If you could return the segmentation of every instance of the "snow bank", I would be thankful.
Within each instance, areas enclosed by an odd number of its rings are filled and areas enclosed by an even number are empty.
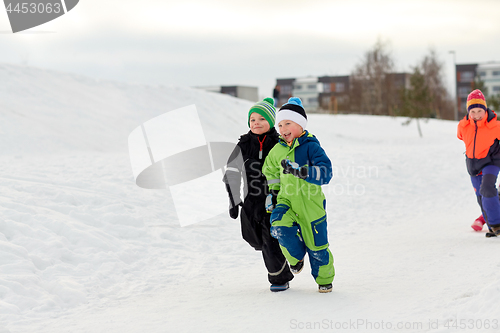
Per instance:
[[[2,136],[0,151],[2,155],[0,198],[0,323],[11,323],[17,320],[57,313],[89,302],[91,298],[121,297],[151,288],[150,279],[158,279],[159,273],[153,273],[149,278],[147,271],[158,269],[153,252],[180,247],[179,238],[166,235],[179,227],[168,193],[159,191],[146,191],[135,186],[128,157],[127,139],[130,132],[146,120],[181,107],[196,104],[207,141],[234,141],[248,128],[242,120],[252,103],[227,96],[181,87],[159,87],[99,81],[79,76],[26,67],[0,65],[0,80]],[[191,131],[188,122],[181,128],[173,127],[169,129],[179,134]]]

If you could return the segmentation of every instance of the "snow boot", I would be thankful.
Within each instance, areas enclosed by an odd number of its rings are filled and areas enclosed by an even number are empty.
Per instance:
[[[290,269],[293,274],[297,274],[301,272],[304,266],[304,259],[302,259],[295,265],[290,265]]]
[[[319,285],[318,290],[321,293],[327,293],[332,292],[333,286],[331,283],[329,284],[323,285]]]
[[[486,233],[486,237],[488,238],[500,236],[500,225],[496,225],[494,226],[490,226],[490,232]]]
[[[487,222],[484,219],[483,215],[482,215],[478,217],[471,226],[474,231],[480,231],[482,230],[484,225]]]
[[[277,292],[284,291],[288,289],[289,289],[289,282],[284,283],[286,284],[273,284],[270,286],[270,290],[273,292]]]

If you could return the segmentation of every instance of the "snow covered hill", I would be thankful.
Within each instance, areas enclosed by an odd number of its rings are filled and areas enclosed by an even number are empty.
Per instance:
[[[200,117],[207,126],[205,130],[208,139],[215,141],[239,135],[247,127],[238,119],[251,104],[250,102],[232,98],[228,96],[182,87],[148,86],[96,80],[76,75],[60,73],[46,70],[8,65],[0,65],[0,89],[2,100],[0,120],[3,124],[1,134],[3,139],[7,139],[2,146],[1,154],[54,153],[65,151],[122,152],[127,150],[127,138],[130,132],[145,121],[169,111],[191,104],[196,104]],[[216,125],[222,122],[226,130],[221,134]],[[189,131],[189,124],[186,125],[185,131]]]
[[[462,143],[456,139],[455,122],[432,120],[422,125],[424,137],[420,139],[414,124],[402,126],[403,119],[352,115],[309,115],[309,129],[319,139],[333,162],[336,177],[324,189],[328,201],[329,237],[337,274],[333,294],[320,294],[307,268],[291,282],[291,289],[282,293],[270,293],[260,253],[253,251],[240,237],[239,223],[222,214],[207,221],[182,228],[178,225],[171,197],[167,191],[145,190],[135,186],[127,151],[127,137],[132,130],[150,118],[193,103],[197,107],[208,141],[234,141],[247,130],[246,115],[251,103],[227,96],[181,87],[161,87],[98,81],[83,77],[25,67],[0,65],[1,129],[0,152],[0,332],[260,332],[329,331],[436,332],[500,330],[500,289],[498,239],[486,239],[483,233],[474,233],[469,225],[480,213],[465,169]],[[192,202],[193,210],[204,210],[204,202]],[[187,124],[173,131],[191,131]]]

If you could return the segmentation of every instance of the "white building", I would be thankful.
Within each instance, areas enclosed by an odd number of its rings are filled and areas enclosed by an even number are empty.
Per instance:
[[[484,82],[486,89],[487,87],[488,96],[492,96],[495,95],[500,94],[500,62],[492,62],[488,63],[478,64],[476,71],[480,78]]]
[[[317,77],[306,77],[304,78],[296,78],[293,84],[293,91],[292,95],[301,99],[304,107],[306,111],[315,111],[319,109],[319,95],[322,91],[322,84],[319,83]]]

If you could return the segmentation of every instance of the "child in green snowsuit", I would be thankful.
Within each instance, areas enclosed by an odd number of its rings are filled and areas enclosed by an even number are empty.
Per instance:
[[[319,291],[324,293],[332,291],[332,284],[335,273],[333,262],[333,257],[328,247],[326,212],[326,201],[320,185],[328,184],[332,176],[332,169],[331,162],[317,139],[305,129],[307,122],[307,116],[299,98],[293,97],[281,107],[275,119],[281,135],[279,143],[271,150],[264,163],[262,170],[267,179],[268,185],[271,192],[268,196],[266,202],[267,211],[272,211],[271,218],[271,235],[278,240],[283,253],[290,264],[293,273],[298,273],[303,269],[305,253],[308,253],[312,274],[319,286]]]

